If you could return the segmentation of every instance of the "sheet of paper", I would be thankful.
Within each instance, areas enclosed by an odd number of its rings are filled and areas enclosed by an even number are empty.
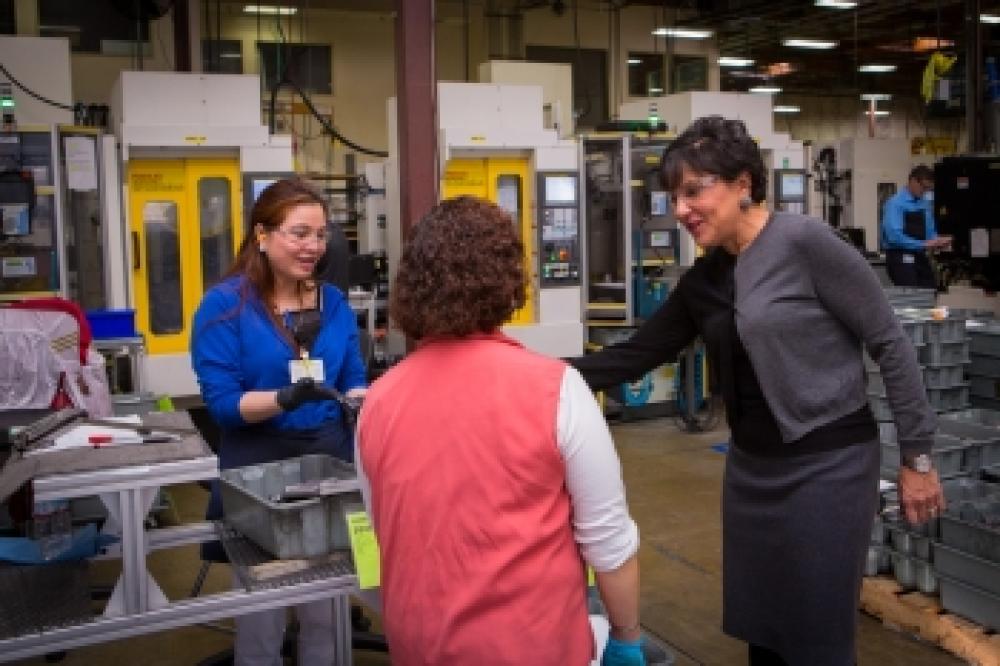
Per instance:
[[[67,179],[68,189],[78,191],[92,191],[97,189],[97,176],[95,142],[94,137],[86,136],[68,136],[64,138]]]
[[[970,230],[970,257],[988,257],[990,248],[989,241],[989,233],[987,229],[983,228],[974,228]]]
[[[350,542],[360,589],[372,589],[380,586],[380,556],[378,544],[367,513],[362,510],[345,514]]]

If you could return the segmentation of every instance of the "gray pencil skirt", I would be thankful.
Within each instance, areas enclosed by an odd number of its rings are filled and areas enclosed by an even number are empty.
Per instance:
[[[865,558],[878,501],[879,447],[877,440],[833,450],[777,458],[754,456],[731,445],[727,458],[723,494],[723,630],[732,636],[778,652],[790,666],[853,666],[855,662],[855,638],[858,602]]]

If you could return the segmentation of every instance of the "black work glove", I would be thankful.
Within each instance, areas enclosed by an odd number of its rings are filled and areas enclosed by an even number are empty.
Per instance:
[[[278,390],[276,396],[277,404],[286,412],[293,410],[306,403],[336,399],[323,385],[316,383],[312,377],[305,377],[295,383]]]

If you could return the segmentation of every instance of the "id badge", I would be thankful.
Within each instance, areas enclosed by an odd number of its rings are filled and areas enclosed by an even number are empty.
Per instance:
[[[902,263],[907,264],[915,264],[915,256],[911,254],[902,254]]]
[[[318,383],[323,383],[325,379],[324,367],[322,359],[297,359],[289,362],[289,367],[291,382],[295,383],[302,379],[309,377]]]

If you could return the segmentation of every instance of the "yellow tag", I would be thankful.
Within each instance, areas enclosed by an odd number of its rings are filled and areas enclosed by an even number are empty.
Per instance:
[[[367,513],[363,511],[359,511],[346,514],[346,518],[350,542],[360,589],[371,589],[380,587],[380,556],[378,544]]]
[[[588,565],[587,568],[587,587],[594,587],[596,583],[595,573],[592,567]]]

